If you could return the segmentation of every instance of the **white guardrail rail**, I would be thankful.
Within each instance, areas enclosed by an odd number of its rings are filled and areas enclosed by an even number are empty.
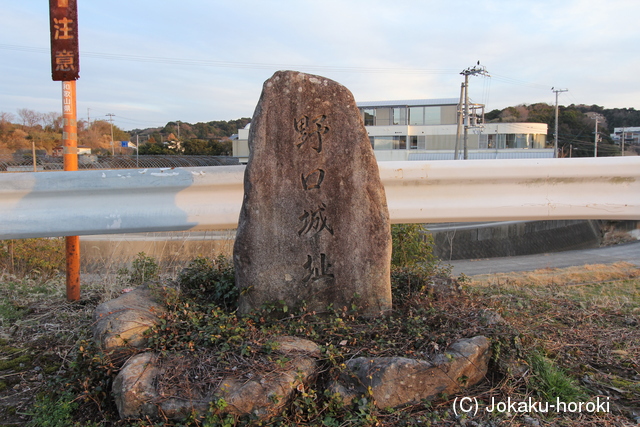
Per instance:
[[[379,162],[380,174],[385,187],[392,223],[419,223],[567,219],[607,219],[611,220],[640,219],[640,157],[617,157],[611,158],[538,159]],[[0,173],[0,239],[143,232],[230,229],[236,228],[243,195],[244,165],[166,169],[89,170],[75,172]]]

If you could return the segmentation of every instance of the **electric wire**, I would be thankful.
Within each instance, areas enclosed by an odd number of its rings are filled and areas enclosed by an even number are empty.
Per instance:
[[[338,66],[305,64],[301,65],[278,63],[264,63],[223,61],[203,59],[180,58],[114,53],[84,51],[80,53],[82,57],[134,62],[184,66],[194,66],[241,69],[296,69],[325,72],[362,73],[413,74],[460,74],[458,70],[452,69],[438,69],[416,68]],[[545,91],[549,90],[550,86],[491,73],[491,76],[484,76],[482,92],[482,104],[488,105],[492,80],[507,84],[522,86]],[[45,54],[51,53],[49,48],[8,44],[0,44],[0,50],[9,50]],[[145,123],[156,123],[149,121],[127,119],[132,122]],[[121,120],[127,120],[123,117],[117,117]]]
[[[136,55],[84,51],[80,52],[81,57],[149,63],[174,65],[200,66],[224,68],[253,69],[296,68],[303,68],[311,70],[319,70],[337,72],[364,73],[420,74],[457,74],[457,70],[451,69],[431,69],[411,68],[377,67],[332,66],[305,64],[262,63],[223,61],[200,59],[178,58]],[[40,53],[48,54],[50,49],[27,46],[0,44],[0,49]]]

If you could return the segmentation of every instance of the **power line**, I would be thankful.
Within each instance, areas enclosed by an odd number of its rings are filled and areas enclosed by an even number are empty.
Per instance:
[[[106,111],[94,108],[91,108],[91,111],[104,114],[105,116],[109,116],[111,114],[111,116],[116,118],[120,122],[128,122],[133,124],[148,125],[152,124],[158,128],[165,125],[157,121],[151,120],[143,120],[127,118],[117,114],[107,113]],[[105,121],[110,121],[110,119],[105,119]]]
[[[364,67],[299,64],[242,62],[195,59],[122,54],[83,51],[79,53],[84,57],[137,62],[192,66],[200,66],[226,68],[255,69],[272,69],[277,68],[317,70],[322,71],[361,73],[419,74],[458,74],[457,70],[451,69],[402,68],[388,67]],[[488,78],[505,83],[547,90],[549,85],[530,82],[492,73]],[[50,54],[49,48],[4,44],[0,44],[0,49]]]
[[[80,55],[84,57],[115,60],[176,65],[217,67],[222,68],[261,69],[286,68],[299,68],[311,70],[318,70],[338,72],[367,73],[417,74],[454,74],[457,72],[453,69],[432,69],[410,68],[378,67],[329,66],[320,65],[304,64],[262,63],[223,61],[196,59],[148,56],[140,55],[116,54],[107,53],[82,51]],[[0,44],[0,49],[42,53],[48,53],[50,49],[16,45]]]
[[[547,90],[548,85],[539,84],[539,83],[530,82],[518,79],[508,77],[499,75],[492,73],[491,78],[495,80],[510,84],[522,86],[543,90]]]

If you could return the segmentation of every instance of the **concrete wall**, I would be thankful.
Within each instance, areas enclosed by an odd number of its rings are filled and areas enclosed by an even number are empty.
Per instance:
[[[453,224],[449,227],[438,226],[431,231],[435,244],[434,252],[442,261],[461,259],[469,259],[502,257],[590,248],[599,246],[601,239],[601,231],[598,221],[572,220],[554,220],[552,221],[534,221],[485,223],[473,225]]]
[[[465,223],[447,224],[431,224],[435,244],[434,252],[442,261],[513,256],[596,247],[601,243],[601,233],[599,221],[569,220],[549,221],[505,222],[469,224]],[[165,232],[94,236],[81,236],[82,268],[84,272],[114,271],[122,267],[128,267],[140,252],[155,258],[164,268],[180,270],[189,261],[200,256],[214,258],[221,254],[231,257],[235,234],[235,230],[223,231],[193,232]],[[636,227],[637,221],[629,221],[629,229]]]

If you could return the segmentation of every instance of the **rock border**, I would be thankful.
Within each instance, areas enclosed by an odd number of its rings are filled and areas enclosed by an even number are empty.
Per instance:
[[[226,405],[223,412],[241,416],[249,415],[259,419],[265,419],[280,412],[296,392],[311,384],[318,373],[321,351],[317,343],[297,337],[284,336],[274,338],[275,351],[286,356],[289,361],[283,369],[248,378],[240,372],[222,377],[219,384],[206,392],[183,392],[173,390],[172,395],[165,395],[158,390],[159,379],[172,367],[166,363],[184,363],[183,359],[161,363],[161,355],[151,352],[139,353],[130,357],[114,380],[112,392],[121,419],[135,419],[164,417],[174,420],[182,420],[194,414],[203,418],[209,411],[211,404],[223,398]],[[426,360],[421,360],[401,357],[355,358],[346,362],[344,371],[327,388],[347,401],[370,395],[378,408],[394,408],[434,399],[443,393],[452,394],[481,381],[487,373],[491,352],[489,340],[483,336],[457,340],[444,352]],[[114,356],[135,349],[145,349],[146,343],[144,332],[156,325],[166,310],[148,286],[142,286],[113,300],[103,303],[95,309],[93,332],[95,341],[101,349]]]

